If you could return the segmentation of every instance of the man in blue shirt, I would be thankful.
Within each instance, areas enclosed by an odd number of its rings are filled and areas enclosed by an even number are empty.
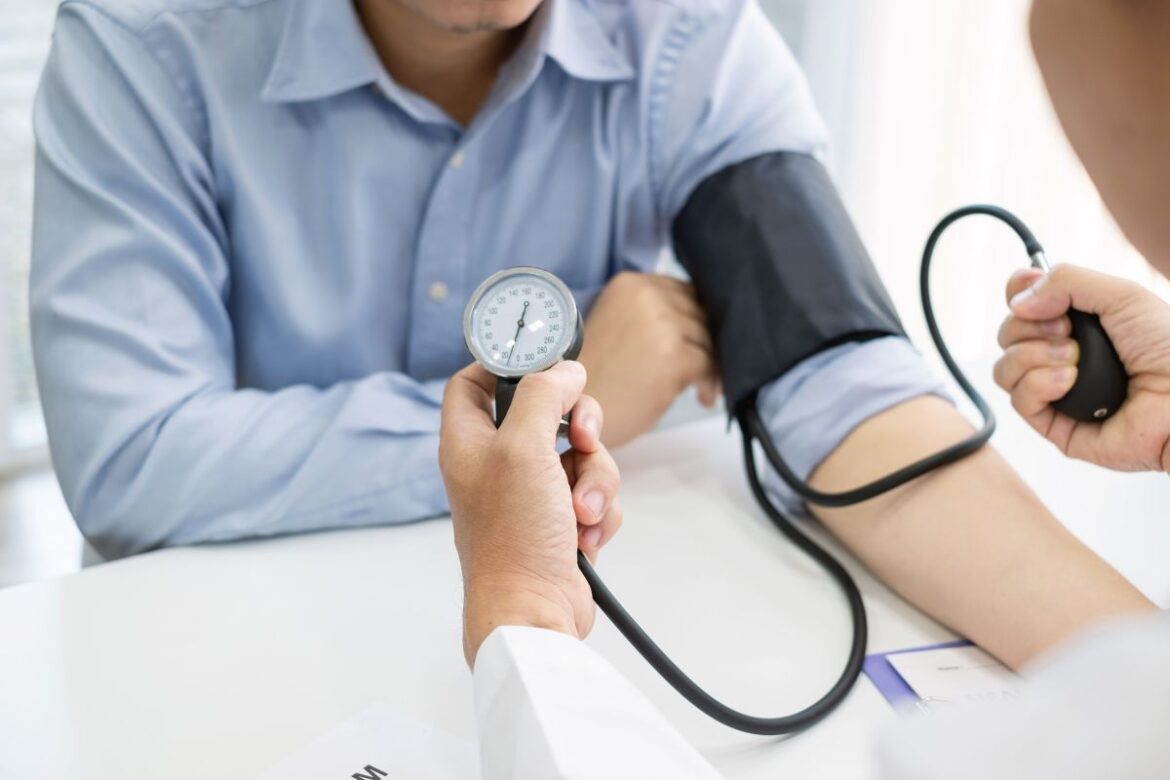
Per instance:
[[[588,314],[584,364],[607,417],[607,445],[621,444],[651,425],[680,392],[695,384],[709,402],[717,391],[710,339],[691,287],[652,273],[669,244],[670,225],[700,181],[734,164],[775,150],[822,155],[825,136],[796,63],[752,0],[65,0],[35,109],[38,155],[32,297],[35,354],[56,470],[79,527],[102,553],[115,557],[161,546],[425,518],[448,510],[435,456],[444,380],[467,361],[459,316],[470,290],[493,270],[517,264],[541,265],[565,279]],[[1132,587],[1067,533],[990,449],[866,505],[816,513],[869,567],[917,604],[1015,665],[1096,618],[1150,607]],[[823,490],[850,487],[952,442],[968,430],[906,340],[887,338],[843,345],[811,357],[761,391],[760,410],[789,461]],[[791,511],[800,503],[775,485]]]

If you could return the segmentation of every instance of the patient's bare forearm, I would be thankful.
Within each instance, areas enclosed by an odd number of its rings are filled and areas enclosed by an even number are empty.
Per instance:
[[[816,509],[816,514],[866,565],[906,599],[1014,667],[1094,623],[1121,614],[1151,610],[1154,606],[1119,574],[1063,527],[994,450],[987,446],[973,456],[869,502],[841,509]],[[811,484],[822,490],[841,490],[878,477],[968,435],[972,427],[944,400],[926,396],[901,405],[873,418],[854,431],[814,473]]]
[[[1034,0],[1030,28],[1034,50],[1057,113],[1068,136],[1116,220],[1136,247],[1165,273],[1170,274],[1170,158],[1170,4],[1164,0]]]

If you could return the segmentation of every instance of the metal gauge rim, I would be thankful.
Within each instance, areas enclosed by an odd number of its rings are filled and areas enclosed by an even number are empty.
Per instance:
[[[463,327],[465,342],[475,361],[495,376],[502,378],[517,378],[545,370],[561,360],[576,338],[576,331],[580,323],[576,301],[567,285],[553,273],[540,268],[529,266],[516,266],[503,269],[492,274],[477,286],[466,305],[463,320]],[[490,359],[482,351],[473,334],[473,318],[478,305],[489,289],[508,277],[524,275],[535,276],[552,286],[563,298],[567,307],[565,323],[567,330],[561,344],[540,367],[519,368],[512,370],[503,370],[493,366]]]

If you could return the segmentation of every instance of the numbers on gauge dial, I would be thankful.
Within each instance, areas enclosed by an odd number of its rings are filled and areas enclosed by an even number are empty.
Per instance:
[[[537,277],[523,275],[503,279],[485,292],[474,312],[472,328],[482,355],[488,359],[492,367],[508,371],[541,370],[557,359],[562,352],[561,347],[575,323],[567,322],[568,306],[561,293],[546,281]]]

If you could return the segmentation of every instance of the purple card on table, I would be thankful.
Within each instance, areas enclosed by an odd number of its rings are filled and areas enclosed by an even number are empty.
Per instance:
[[[972,643],[966,640],[957,640],[948,642],[868,655],[864,660],[863,671],[890,704],[898,710],[914,706],[920,698],[889,661],[891,656],[954,647],[970,646]]]

